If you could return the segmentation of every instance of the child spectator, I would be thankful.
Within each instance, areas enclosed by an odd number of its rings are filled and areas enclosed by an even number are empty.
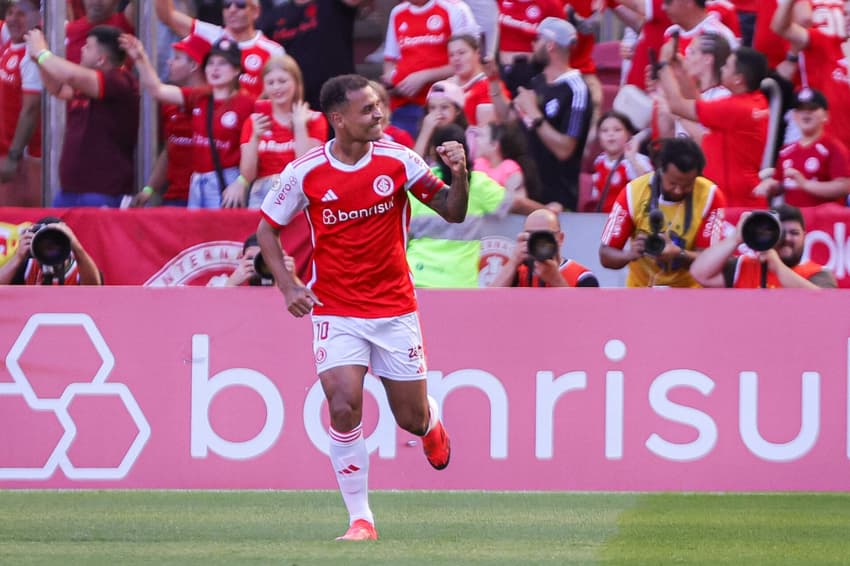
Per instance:
[[[595,158],[591,201],[595,205],[592,210],[584,211],[610,212],[621,190],[631,181],[651,171],[652,167],[648,156],[638,153],[639,137],[629,118],[623,114],[612,110],[603,114],[598,121],[597,126],[598,138],[603,151]]]
[[[427,155],[431,138],[437,127],[443,126],[453,123],[459,126],[465,131],[468,126],[468,122],[464,112],[465,96],[461,87],[451,81],[445,80],[434,83],[427,94],[426,103],[427,114],[423,118],[414,149],[420,155],[428,161],[435,161],[435,156]]]
[[[121,37],[121,44],[135,62],[145,89],[160,102],[182,105],[192,109],[194,154],[193,159],[193,172],[190,182],[188,208],[220,208],[222,204],[222,191],[239,176],[239,142],[242,126],[254,109],[254,97],[239,89],[239,76],[241,72],[241,52],[235,41],[224,38],[214,44],[204,60],[204,72],[208,85],[199,87],[182,87],[164,84],[160,81],[146,54],[140,40],[124,33]]]
[[[267,100],[260,100],[255,103],[255,113],[250,116],[242,128],[241,147],[240,175],[224,192],[221,203],[225,207],[238,207],[246,205],[250,208],[259,208],[280,173],[286,165],[327,140],[328,128],[326,120],[320,113],[312,111],[304,98],[304,86],[301,71],[296,61],[290,56],[284,55],[270,58],[263,69],[264,95]]]
[[[800,140],[785,146],[780,152],[773,177],[762,181],[754,192],[758,196],[770,197],[784,195],[784,203],[799,207],[807,207],[832,202],[843,203],[850,190],[850,155],[841,142],[823,130],[829,117],[827,98],[821,92],[806,88],[798,94],[793,118],[801,133]]]
[[[533,211],[544,207],[541,203],[529,198],[528,186],[534,189],[539,183],[533,162],[525,149],[525,137],[522,131],[513,123],[502,124],[490,123],[475,129],[478,156],[474,161],[473,170],[485,173],[508,191],[513,201],[510,212],[520,214],[528,214]],[[544,206],[558,213],[563,211],[562,204],[553,202]]]

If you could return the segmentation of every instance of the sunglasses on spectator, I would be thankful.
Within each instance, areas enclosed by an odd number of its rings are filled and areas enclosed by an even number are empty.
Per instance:
[[[238,9],[245,9],[248,5],[250,3],[246,0],[225,0],[222,4],[222,8],[226,10],[232,6],[234,6]]]

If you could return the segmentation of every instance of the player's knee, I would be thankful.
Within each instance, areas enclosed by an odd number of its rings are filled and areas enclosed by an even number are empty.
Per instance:
[[[397,422],[400,428],[417,436],[423,436],[427,430],[429,420],[429,416],[427,413],[423,414],[417,412],[403,415],[396,415]]]
[[[345,401],[329,402],[329,410],[331,422],[334,429],[340,432],[346,432],[354,428],[360,423],[362,413],[361,408],[351,403]]]

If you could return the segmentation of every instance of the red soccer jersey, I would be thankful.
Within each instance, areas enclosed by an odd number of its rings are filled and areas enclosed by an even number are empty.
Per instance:
[[[81,60],[81,50],[86,41],[88,34],[95,26],[84,16],[66,24],[66,38],[65,43],[66,53],[65,58],[70,61],[79,64]],[[115,12],[105,21],[96,25],[107,25],[116,27],[126,33],[134,34],[135,30],[131,22],[125,17],[123,12]]]
[[[221,168],[238,166],[241,157],[239,140],[243,125],[253,111],[255,101],[253,97],[242,90],[227,99],[215,101],[213,107],[213,135],[218,151]],[[185,87],[181,88],[185,102],[185,106],[192,109],[193,141],[194,148],[193,171],[203,173],[215,171],[215,165],[213,161],[207,127],[207,116],[210,92],[209,87]]]
[[[492,103],[492,99],[489,93],[489,82],[484,76],[482,78],[464,86],[465,97],[464,112],[470,125],[477,125],[477,116],[476,109],[481,104],[485,104]],[[503,97],[510,102],[511,99],[510,94],[504,83],[499,81]]]
[[[584,74],[591,74],[596,72],[596,66],[592,57],[592,53],[595,42],[595,38],[593,34],[578,33],[577,40],[571,51],[570,62],[570,66],[577,69]],[[566,6],[571,5],[576,15],[582,18],[588,18],[593,15],[592,0],[559,0],[561,7],[561,18],[566,14]]]
[[[389,141],[393,141],[411,149],[415,147],[415,142],[410,134],[406,131],[398,127],[391,124],[388,124],[383,130],[383,135],[384,139],[388,139]]]
[[[289,126],[279,123],[273,118],[271,100],[256,101],[254,112],[263,114],[271,118],[271,128],[263,136],[258,145],[258,164],[257,177],[261,178],[280,173],[286,165],[295,159],[294,134]],[[327,122],[322,114],[313,112],[307,125],[308,136],[322,142],[327,141],[328,129]],[[247,143],[253,134],[254,126],[253,120],[250,116],[243,126],[240,140],[242,144]]]
[[[692,41],[703,33],[714,33],[723,36],[727,41],[733,51],[738,48],[739,44],[738,36],[721,21],[719,15],[714,12],[709,12],[705,19],[689,30],[685,30],[677,24],[672,25],[664,32],[664,41],[670,40],[675,32],[679,31],[679,54],[684,55],[686,48]]]
[[[706,9],[710,12],[716,13],[719,17],[721,22],[734,33],[736,39],[741,37],[740,23],[735,4],[726,0],[706,0]]]
[[[22,97],[24,93],[37,94],[41,92],[42,84],[37,66],[26,53],[26,44],[8,44],[5,48],[0,48],[0,113],[0,155],[5,155],[8,151],[14,136],[22,106]],[[39,118],[37,127],[32,136],[28,148],[28,153],[32,156],[41,157],[41,126],[39,109]]]
[[[258,30],[253,38],[245,41],[238,42],[241,52],[243,72],[240,76],[240,86],[255,98],[259,97],[263,91],[262,70],[269,58],[276,55],[283,55],[284,51],[281,45],[269,39]],[[212,45],[219,39],[227,35],[226,31],[222,27],[195,19],[193,24],[191,33],[198,35]]]
[[[832,134],[847,147],[850,147],[850,114],[847,110],[850,106],[850,69],[842,51],[842,38],[835,36],[830,36],[817,29],[809,29],[809,43],[800,55],[800,69],[803,85],[822,91],[829,103],[829,120],[826,126],[827,132]]]
[[[188,200],[190,178],[193,171],[194,150],[193,137],[193,121],[191,111],[178,105],[166,104],[161,107],[162,134],[165,141],[168,158],[168,164],[166,174],[168,186],[163,196],[165,200]]]
[[[640,172],[636,170],[629,160],[625,159],[618,161],[609,159],[603,152],[595,160],[593,165],[594,171],[592,177],[592,191],[591,195],[593,200],[602,200],[600,210],[602,212],[610,212],[620,192],[630,181],[651,170],[652,166],[649,158],[639,153],[637,157],[644,170]]]
[[[371,151],[353,166],[336,161],[331,152],[334,140],[313,150],[288,165],[262,206],[262,214],[273,226],[282,227],[305,208],[311,229],[314,248],[309,285],[323,305],[314,306],[313,314],[375,318],[404,315],[416,310],[416,301],[406,256],[406,244],[409,218],[408,189],[422,202],[429,202],[444,185],[417,154],[401,145],[383,140],[372,143]]]
[[[738,12],[756,12],[759,3],[771,3],[769,2],[760,2],[757,0],[732,0],[732,2],[736,8]]]
[[[451,36],[460,32],[473,30],[475,21],[469,8],[464,2],[456,0],[429,0],[425,5],[414,6],[408,2],[403,2],[394,7],[390,14],[385,43],[384,56],[386,60],[395,61],[395,70],[390,80],[395,85],[416,71],[437,68],[448,65],[448,43]],[[391,94],[391,109],[410,103],[425,106],[429,83],[410,99]]]
[[[785,171],[790,168],[797,169],[807,180],[828,181],[841,177],[850,178],[850,156],[847,149],[838,141],[830,135],[825,134],[815,142],[805,146],[798,142],[790,144],[781,150],[777,162],[774,178],[783,183],[786,203],[798,207],[807,207],[832,202],[844,203],[844,198],[830,200],[821,198],[801,189],[791,178],[786,178]]]
[[[775,0],[769,1],[762,1],[758,3],[758,8],[753,43],[754,48],[764,53],[767,58],[769,67],[774,68],[782,62],[789,50],[789,42],[771,30],[770,24],[777,7]]]
[[[626,83],[637,86],[641,89],[645,89],[646,68],[650,61],[649,56],[649,49],[654,49],[657,55],[664,41],[664,31],[673,24],[663,9],[663,0],[646,0],[646,8],[645,22],[641,30],[636,44],[631,66]]]
[[[810,4],[812,12],[811,19],[811,28],[817,29],[824,33],[825,35],[845,39],[848,33],[846,11],[844,0],[810,0]]]
[[[697,100],[696,110],[699,121],[709,130],[702,139],[702,146],[706,159],[705,176],[718,184],[727,197],[729,206],[736,207],[765,208],[764,198],[752,196],[752,191],[760,182],[758,175],[767,137],[769,112],[767,98],[759,91],[709,101]]]
[[[564,18],[564,12],[562,6],[558,0],[499,0],[499,47],[501,51],[511,52],[532,53],[533,49],[532,45],[537,36],[537,28],[541,21],[547,17]]]

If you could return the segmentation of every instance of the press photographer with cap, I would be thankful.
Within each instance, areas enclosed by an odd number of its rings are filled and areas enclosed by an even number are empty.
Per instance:
[[[15,254],[4,264],[0,267],[0,285],[103,285],[102,276],[95,262],[79,241],[69,226],[56,217],[44,217],[22,231]]]
[[[508,261],[488,286],[493,287],[599,287],[598,279],[588,268],[571,259],[562,258],[560,251],[565,239],[565,235],[560,226],[559,215],[548,209],[539,209],[530,213],[526,219],[523,231],[518,234],[514,249]]]
[[[256,233],[252,233],[245,240],[242,251],[237,260],[237,266],[230,275],[222,274],[211,278],[207,283],[208,287],[270,286],[274,284],[274,279],[262,258],[261,252]],[[284,267],[290,272],[295,273],[295,261],[292,256],[284,255]]]
[[[706,287],[753,288],[837,288],[835,276],[823,266],[811,261],[802,261],[805,241],[805,223],[800,209],[789,205],[781,205],[770,212],[762,211],[742,213],[734,235],[721,240],[702,252],[691,265],[690,272],[699,283]],[[734,257],[742,242],[755,249],[767,248],[755,255],[747,254]]]

